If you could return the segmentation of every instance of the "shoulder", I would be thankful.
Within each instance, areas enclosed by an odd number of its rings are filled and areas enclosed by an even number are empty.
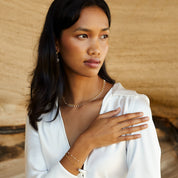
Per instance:
[[[140,108],[149,108],[150,104],[149,98],[144,94],[137,93],[136,91],[127,89],[123,87],[121,83],[115,83],[108,93],[108,95],[107,97],[111,102],[122,103],[130,109],[128,110],[136,110]]]
[[[37,123],[38,126],[42,124],[43,125],[47,123],[49,124],[47,125],[51,125],[54,123],[51,121],[55,121],[57,120],[53,118],[57,118],[56,115],[56,114],[59,115],[60,110],[58,113],[57,108],[55,105],[54,108],[48,112],[46,113],[41,114],[39,118],[39,121]]]
[[[144,100],[148,100],[147,101],[149,100],[147,96],[143,94],[137,93],[136,91],[127,89],[123,87],[124,86],[120,83],[115,83],[111,89],[111,95],[116,97],[117,96],[121,96],[130,97],[130,96],[134,97],[138,97]]]

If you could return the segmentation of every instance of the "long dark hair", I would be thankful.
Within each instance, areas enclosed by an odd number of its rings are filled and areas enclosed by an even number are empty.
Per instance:
[[[59,105],[60,107],[65,85],[65,74],[60,54],[59,53],[60,62],[57,63],[56,46],[55,44],[56,40],[60,39],[61,33],[63,30],[68,28],[74,24],[79,19],[81,11],[83,8],[91,6],[97,6],[101,8],[107,16],[110,27],[111,22],[111,18],[110,11],[107,4],[104,0],[54,0],[49,9],[46,18],[39,42],[38,51],[38,57],[36,67],[32,73],[31,92],[30,99],[28,107],[28,114],[30,122],[34,129],[38,130],[37,126],[37,122],[42,119],[42,114],[50,112],[54,108],[56,101],[58,102],[57,106],[57,110],[55,116],[52,120],[56,119],[59,112]],[[105,79],[108,83],[114,84],[115,82],[107,73],[105,66],[104,62],[98,74],[101,78]]]

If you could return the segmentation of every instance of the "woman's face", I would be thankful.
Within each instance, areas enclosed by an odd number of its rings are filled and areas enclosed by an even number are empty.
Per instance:
[[[99,8],[94,6],[95,7],[90,7],[84,8],[81,12],[80,18],[74,25],[67,29],[62,32],[61,38],[57,46],[58,51],[60,52],[64,62],[64,67],[67,74],[75,74],[83,76],[91,77],[97,75],[103,63],[108,51],[108,46],[109,26],[108,19],[106,15],[103,10]]]

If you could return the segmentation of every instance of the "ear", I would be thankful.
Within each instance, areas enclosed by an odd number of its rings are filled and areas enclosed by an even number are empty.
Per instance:
[[[60,51],[59,43],[58,40],[56,40],[55,45],[56,48],[56,52],[59,53]]]

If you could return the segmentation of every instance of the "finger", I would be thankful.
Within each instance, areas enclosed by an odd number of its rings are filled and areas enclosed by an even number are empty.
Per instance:
[[[125,141],[134,140],[140,138],[141,138],[141,134],[134,134],[136,135],[131,135],[121,136],[118,138],[118,142]]]
[[[121,135],[127,134],[131,134],[131,133],[143,130],[147,128],[148,128],[148,124],[145,124],[143,125],[132,127],[127,128],[123,129],[120,131]]]
[[[120,107],[115,110],[110,111],[103,114],[100,114],[98,118],[101,119],[109,118],[114,116],[118,114],[119,114],[120,110],[121,111]]]
[[[131,126],[145,122],[149,120],[149,117],[141,117],[143,118],[131,119],[130,119],[126,121],[124,121],[120,123],[118,123],[118,126],[121,128],[123,128]]]
[[[140,117],[141,117],[145,114],[142,112],[135,112],[137,113],[133,113],[125,114],[120,116],[116,116],[118,117],[116,118],[118,122],[120,122],[132,119]]]

